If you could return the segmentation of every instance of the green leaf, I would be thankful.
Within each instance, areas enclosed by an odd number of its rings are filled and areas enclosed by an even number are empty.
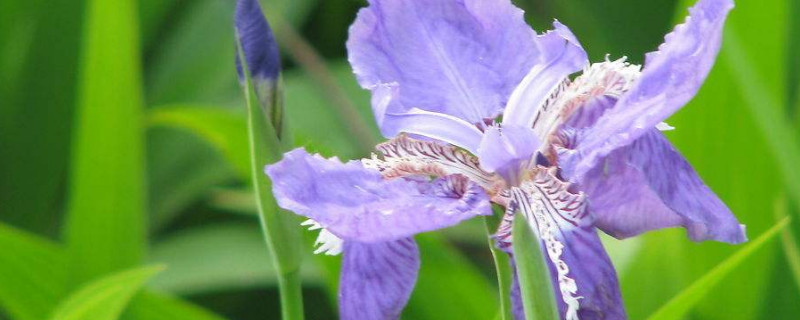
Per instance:
[[[666,121],[677,129],[665,133],[712,190],[725,202],[751,235],[762,233],[774,224],[774,218],[764,210],[782,191],[783,179],[790,176],[780,172],[780,163],[775,156],[774,141],[762,131],[763,121],[752,112],[777,114],[778,118],[768,125],[781,126],[783,106],[768,101],[784,101],[786,25],[785,0],[764,2],[750,1],[737,1],[725,27],[725,35],[716,65],[696,96],[687,106]],[[736,251],[738,247],[709,241],[695,244],[688,240],[682,230],[664,230],[643,235],[643,248],[624,273],[620,273],[623,295],[630,318],[641,319],[651,314],[671,297]],[[709,295],[694,308],[691,316],[708,319],[744,320],[758,318],[762,311],[770,306],[772,291],[769,286],[771,275],[762,271],[773,269],[778,246],[769,245],[746,261],[730,277],[738,280],[720,283],[717,292]],[[738,39],[747,57],[746,66],[753,68],[755,78],[744,79],[735,68],[741,67],[731,55],[736,49],[730,35]],[[765,88],[764,96],[769,98],[753,106],[748,92],[759,87]],[[697,1],[687,0],[678,5],[675,21],[683,21],[687,14],[686,8]],[[736,305],[736,308],[719,308],[727,305]],[[781,143],[780,148],[789,147]]]
[[[145,247],[143,162],[144,133],[142,123],[142,95],[139,60],[138,32],[136,15],[137,3],[132,0],[89,0],[88,15],[85,27],[85,43],[81,62],[80,89],[70,182],[66,237],[71,259],[71,284],[78,284],[104,274],[137,265],[142,261]]]
[[[0,255],[0,305],[16,320],[38,320],[46,318],[66,292],[66,271],[63,267],[67,261],[67,257],[63,248],[47,240],[0,223],[0,247],[3,251]]]
[[[228,109],[186,105],[174,105],[154,108],[148,113],[148,121],[151,125],[160,126],[168,126],[188,130],[206,140],[223,153],[228,160],[235,168],[241,179],[250,176],[250,160],[247,151],[248,141],[246,128],[247,124],[246,114]]]
[[[56,222],[62,210],[62,197],[70,152],[69,145],[77,83],[76,78],[81,29],[85,1],[52,1],[4,0],[0,3],[0,57],[0,112],[0,149],[4,155],[0,161],[0,204],[0,216],[3,220],[19,227],[52,237],[58,236]]]
[[[151,284],[152,288],[177,294],[183,295],[267,287],[276,285],[277,274],[268,253],[265,249],[263,235],[255,224],[230,223],[221,225],[212,225],[194,228],[173,235],[161,241],[154,247],[150,258],[150,262],[168,265],[168,269],[154,278]],[[305,285],[318,285],[321,278],[311,265],[305,265],[301,268]]]
[[[130,300],[152,276],[163,270],[162,266],[150,266],[120,272],[89,282],[68,296],[56,309],[50,320],[114,320],[118,318]]]
[[[223,320],[223,318],[198,306],[177,298],[165,294],[145,290],[134,297],[129,306],[123,315],[122,319],[127,320]]]
[[[739,265],[753,254],[763,247],[765,243],[774,237],[790,222],[787,217],[774,226],[721,263],[663,306],[647,319],[652,320],[661,320],[684,319],[685,315],[710,291]]]
[[[515,215],[512,231],[513,237],[513,248],[522,300],[527,320],[546,320],[559,318],[550,277],[549,269],[545,262],[537,237],[521,213]]]

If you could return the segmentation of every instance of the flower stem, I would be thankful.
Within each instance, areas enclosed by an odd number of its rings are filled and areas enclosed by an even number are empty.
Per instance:
[[[304,318],[302,294],[302,282],[299,269],[279,275],[278,280],[280,294],[282,319],[300,320]]]
[[[500,315],[499,319],[504,320],[512,320],[513,316],[511,310],[511,304],[510,295],[512,282],[511,267],[509,263],[509,258],[507,254],[496,247],[492,238],[502,218],[502,209],[499,214],[496,211],[494,215],[488,217],[484,217],[484,223],[486,227],[486,231],[490,249],[492,254],[495,265],[500,297]]]

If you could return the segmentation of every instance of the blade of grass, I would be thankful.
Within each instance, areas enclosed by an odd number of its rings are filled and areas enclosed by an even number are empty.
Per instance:
[[[151,277],[163,270],[163,266],[148,266],[124,271],[100,278],[90,282],[80,288],[64,300],[56,309],[50,319],[55,320],[116,320],[132,298]]]
[[[71,283],[75,285],[104,274],[137,265],[142,261],[145,248],[144,214],[142,96],[140,69],[136,1],[130,0],[89,0],[87,10],[87,19],[84,29],[85,40],[82,54],[79,98],[73,145],[73,156],[70,177],[66,233],[71,260]]]
[[[513,237],[513,247],[522,302],[524,307],[526,320],[547,320],[559,318],[554,295],[554,290],[551,283],[549,271],[544,259],[537,237],[521,213],[517,213],[514,219],[512,231]]]
[[[795,238],[791,230],[791,227],[786,227],[781,233],[781,241],[783,250],[789,265],[789,269],[792,273],[794,279],[798,289],[800,289],[800,248],[798,248]],[[776,200],[774,207],[775,208],[774,213],[776,219],[783,219],[787,217],[789,208],[786,200],[782,196]]]
[[[734,254],[718,265],[664,305],[648,318],[648,320],[675,320],[682,319],[692,308],[697,303],[732,271],[749,257],[760,249],[789,223],[789,219],[785,218]]]
[[[48,240],[0,223],[0,248],[4,249],[0,257],[0,305],[14,320],[38,320],[46,318],[59,301],[66,293],[66,270],[62,267],[67,261],[65,249]]]

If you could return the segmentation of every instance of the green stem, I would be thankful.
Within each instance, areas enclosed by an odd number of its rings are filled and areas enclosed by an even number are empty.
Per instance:
[[[299,274],[300,263],[302,258],[302,240],[300,232],[299,222],[295,216],[279,209],[273,196],[271,182],[263,172],[264,166],[279,160],[284,148],[283,143],[278,139],[279,134],[274,125],[282,122],[275,122],[260,105],[256,96],[254,86],[245,66],[242,67],[246,74],[245,93],[248,115],[248,132],[252,181],[258,210],[261,227],[275,267],[278,272],[278,278],[281,301],[283,320],[303,320],[302,285]],[[267,89],[262,91],[263,94],[273,94],[268,99],[273,104],[269,109],[273,112],[278,109],[275,105],[281,103],[280,79],[275,79],[273,83],[265,83],[259,84]],[[241,61],[247,60],[240,56]]]
[[[492,236],[496,231],[502,216],[502,209],[499,216],[496,211],[494,215],[484,218],[484,224],[486,227],[486,231],[490,249],[492,254],[496,270],[496,274],[498,283],[500,299],[500,320],[513,320],[511,301],[510,297],[512,281],[512,277],[508,254],[507,254],[496,247]]]
[[[303,313],[302,286],[302,280],[299,270],[295,270],[290,272],[284,273],[279,276],[278,280],[281,302],[281,309],[282,319],[303,319],[304,315]]]

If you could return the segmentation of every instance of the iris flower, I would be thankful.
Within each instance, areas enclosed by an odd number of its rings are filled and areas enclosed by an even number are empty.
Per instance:
[[[421,265],[414,234],[449,227],[472,217],[492,214],[492,203],[505,208],[505,216],[495,236],[497,245],[511,254],[511,222],[515,214],[522,214],[536,234],[551,275],[562,319],[626,319],[616,273],[597,235],[597,229],[621,239],[655,229],[683,226],[693,241],[712,240],[733,243],[746,241],[744,228],[660,131],[672,128],[662,122],[692,99],[709,73],[719,49],[724,21],[733,4],[730,0],[699,0],[684,23],[669,33],[657,51],[647,54],[643,67],[627,63],[624,58],[590,64],[580,43],[567,27],[555,20],[552,30],[538,35],[523,19],[523,12],[507,0],[369,0],[369,6],[361,9],[349,32],[347,44],[349,60],[361,86],[372,93],[371,105],[382,134],[390,140],[378,145],[371,158],[346,162],[310,154],[300,148],[287,153],[281,161],[266,167],[279,206],[308,218],[305,224],[320,231],[318,252],[343,255],[339,297],[341,319],[398,319],[410,296]],[[518,290],[512,290],[515,317],[522,319],[523,313]]]

